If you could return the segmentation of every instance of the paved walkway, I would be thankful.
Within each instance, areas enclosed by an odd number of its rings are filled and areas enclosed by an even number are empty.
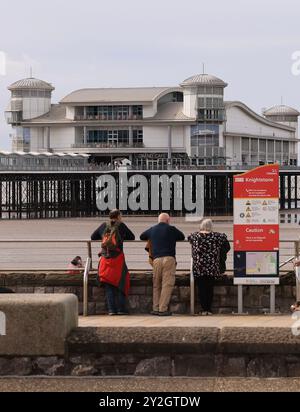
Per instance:
[[[0,392],[99,392],[163,392],[226,392],[230,391],[237,392],[285,392],[300,391],[300,378],[270,378],[266,379],[260,378],[175,378],[168,377],[164,378],[141,378],[131,377],[103,378],[99,377],[73,378],[68,377],[62,378],[26,377],[28,378],[0,378]]]
[[[291,315],[261,315],[253,316],[225,315],[201,316],[175,315],[171,317],[158,317],[149,315],[127,316],[113,316],[115,317],[99,315],[100,316],[79,317],[79,327],[107,327],[111,328],[130,327],[218,327],[216,328],[230,327],[291,327],[295,320],[293,320]]]

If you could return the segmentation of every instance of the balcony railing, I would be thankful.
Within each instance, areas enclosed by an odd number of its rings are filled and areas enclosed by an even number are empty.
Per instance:
[[[144,116],[140,115],[127,115],[129,116],[121,115],[114,115],[116,116],[108,115],[75,115],[74,119],[77,121],[119,121],[138,120],[142,120]]]
[[[111,142],[113,143],[77,143],[72,145],[72,148],[142,148],[144,147],[144,143],[120,143],[114,142],[116,143]]]

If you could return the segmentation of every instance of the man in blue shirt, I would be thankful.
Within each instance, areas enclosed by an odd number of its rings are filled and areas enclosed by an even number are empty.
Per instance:
[[[176,242],[185,240],[185,235],[174,226],[170,226],[170,216],[163,212],[158,219],[158,224],[152,227],[141,234],[140,239],[146,241],[150,241],[152,246],[153,266],[153,308],[152,315],[169,316],[173,314],[168,310],[171,297],[175,282],[176,266]]]

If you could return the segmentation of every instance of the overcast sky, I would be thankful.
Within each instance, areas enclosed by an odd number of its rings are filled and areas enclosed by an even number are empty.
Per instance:
[[[292,53],[300,49],[300,0],[216,0],[212,1],[192,0],[104,0],[50,0],[0,0],[0,50],[6,54],[6,76],[0,75],[0,149],[10,149],[9,128],[5,125],[4,114],[9,98],[8,85],[17,80],[29,76],[31,65],[33,69],[33,76],[51,82],[56,89],[53,95],[54,103],[73,90],[85,87],[162,86],[175,86],[189,76],[202,72],[202,63],[205,62],[205,72],[216,75],[230,84],[225,91],[225,99],[242,101],[258,112],[264,107],[280,104],[282,95],[284,103],[300,109],[300,77],[291,74]]]

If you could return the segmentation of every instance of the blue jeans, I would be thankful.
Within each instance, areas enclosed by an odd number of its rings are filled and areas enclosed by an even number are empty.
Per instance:
[[[126,311],[126,298],[125,296],[119,289],[112,285],[105,283],[105,287],[107,303],[109,313],[127,312]]]

